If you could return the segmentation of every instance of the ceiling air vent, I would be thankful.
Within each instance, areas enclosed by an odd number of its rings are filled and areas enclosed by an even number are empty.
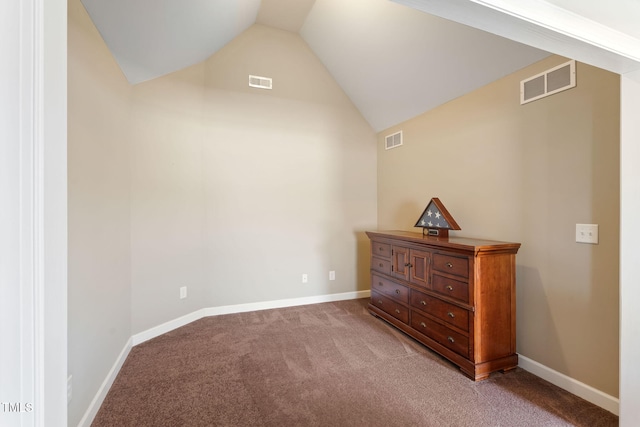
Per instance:
[[[250,87],[266,89],[272,89],[272,78],[257,76],[249,75],[249,85]]]
[[[529,78],[520,82],[520,93],[521,105],[571,88],[576,87],[576,82],[575,59]]]
[[[386,150],[394,148],[403,145],[402,131],[399,131],[395,133],[385,137],[385,148]]]

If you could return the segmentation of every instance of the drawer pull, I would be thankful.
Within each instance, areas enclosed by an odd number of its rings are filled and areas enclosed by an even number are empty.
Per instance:
[[[379,251],[384,251],[384,248],[383,247],[379,247]]]
[[[382,268],[383,268],[384,264],[383,263],[379,263],[379,267]]]
[[[454,290],[452,286],[450,285],[449,284],[446,288],[447,290],[452,291]]]
[[[379,286],[383,286],[383,282],[379,281],[378,284]]]
[[[383,303],[383,301],[382,300],[378,300],[378,304],[382,305]]]
[[[396,288],[395,293],[399,295],[401,292],[398,288],[397,290]]]
[[[428,305],[427,304],[426,301],[422,300],[421,301],[420,303],[424,306]]]
[[[454,343],[455,341],[453,337],[449,336],[447,338],[449,342]]]
[[[400,314],[400,310],[399,309],[395,309],[395,312],[398,314]]]
[[[446,265],[448,268],[453,268],[453,264],[451,262],[447,262]]]
[[[454,313],[450,312],[448,312],[447,315],[452,318],[456,318],[455,317]]]
[[[426,328],[426,324],[423,322],[421,322],[420,325],[421,327]]]

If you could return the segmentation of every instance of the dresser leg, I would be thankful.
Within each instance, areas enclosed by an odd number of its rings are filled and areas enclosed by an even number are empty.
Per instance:
[[[486,373],[488,374],[477,375],[473,378],[476,382],[485,380],[489,378],[490,374],[491,373]]]

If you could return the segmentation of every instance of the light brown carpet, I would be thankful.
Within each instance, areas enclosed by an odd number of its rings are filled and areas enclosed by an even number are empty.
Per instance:
[[[93,426],[435,426],[617,426],[617,417],[519,368],[506,374],[495,373],[487,380],[476,383],[467,378],[455,367],[420,344],[371,315],[366,310],[367,299],[362,299],[204,318],[133,348],[94,420]]]

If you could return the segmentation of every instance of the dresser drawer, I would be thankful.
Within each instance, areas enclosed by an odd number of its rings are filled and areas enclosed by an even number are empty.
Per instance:
[[[467,282],[459,281],[435,274],[432,274],[432,287],[435,292],[458,300],[465,303],[469,303],[469,286]]]
[[[409,310],[404,306],[381,294],[372,291],[371,298],[371,303],[375,306],[394,317],[403,322],[408,324],[409,320]]]
[[[411,290],[411,306],[424,312],[464,331],[469,331],[469,311],[462,308],[414,290]]]
[[[438,254],[434,254],[433,259],[433,268],[435,270],[462,277],[468,278],[469,274],[469,260],[465,257],[459,257],[448,255]]]
[[[375,256],[389,258],[391,257],[391,245],[389,244],[375,241],[371,243],[371,245],[372,255]]]
[[[415,329],[453,351],[465,357],[469,357],[469,342],[467,337],[448,328],[420,314],[420,313],[412,309],[411,318],[411,326]]]
[[[389,259],[384,259],[376,257],[372,257],[371,262],[371,267],[372,269],[383,273],[389,275],[391,274],[391,260]]]
[[[405,303],[409,303],[409,289],[402,285],[396,283],[388,279],[378,276],[374,274],[372,277],[372,288],[377,292],[385,295]]]

